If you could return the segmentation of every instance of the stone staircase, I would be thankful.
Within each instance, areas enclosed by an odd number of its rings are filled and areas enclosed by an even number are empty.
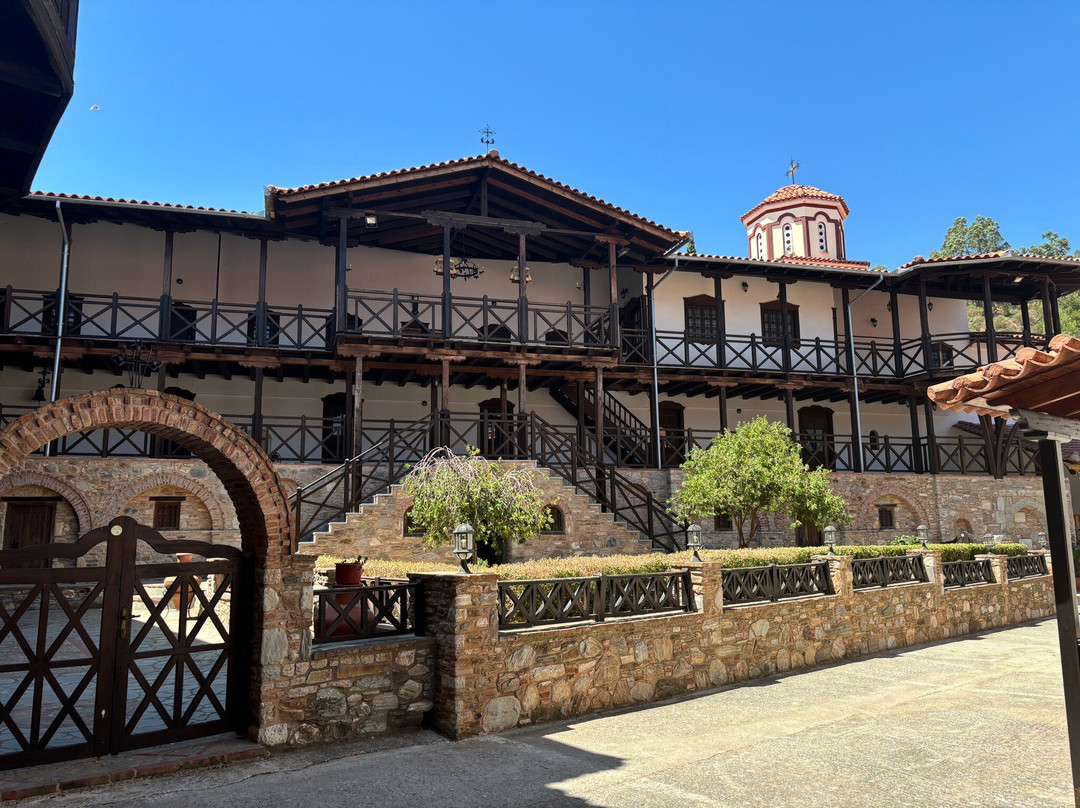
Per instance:
[[[502,461],[508,465],[531,468],[547,502],[555,505],[563,512],[564,532],[546,533],[523,544],[512,544],[509,559],[516,561],[538,558],[581,555],[643,554],[655,551],[649,539],[603,509],[596,501],[550,470],[532,461]],[[404,535],[405,514],[410,503],[398,483],[387,491],[375,495],[373,500],[313,534],[311,540],[299,542],[298,552],[304,555],[327,555],[341,557],[367,556],[382,559],[432,561],[458,563],[449,546],[432,549],[425,547],[420,535]]]

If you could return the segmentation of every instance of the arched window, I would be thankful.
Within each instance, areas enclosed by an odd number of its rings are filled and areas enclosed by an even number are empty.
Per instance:
[[[783,226],[783,246],[784,254],[787,255],[791,254],[793,250],[793,243],[792,226],[790,223]]]
[[[876,449],[879,447],[879,434],[877,430],[870,430],[868,435],[869,443],[870,447]]]
[[[763,232],[759,231],[756,238],[757,250],[757,254],[756,256],[758,260],[766,260],[766,254],[764,244],[764,237]]]
[[[828,252],[827,230],[825,223],[819,222],[818,225],[818,242],[819,252],[823,253],[823,254]]]
[[[551,523],[543,532],[546,534],[565,534],[565,521],[563,513],[561,509],[555,505],[547,505],[547,512],[551,518]]]

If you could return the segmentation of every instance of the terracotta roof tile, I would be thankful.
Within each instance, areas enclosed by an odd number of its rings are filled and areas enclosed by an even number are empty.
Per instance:
[[[786,201],[798,199],[824,200],[828,201],[839,202],[846,216],[851,211],[841,196],[827,192],[813,186],[792,184],[783,186],[767,197],[740,218],[744,223],[762,208],[775,202]]]
[[[671,229],[659,223],[608,202],[501,157],[495,149],[486,154],[461,158],[442,162],[348,178],[291,188],[281,188],[274,186],[268,186],[268,194],[272,197],[286,197],[291,194],[314,190],[330,189],[390,177],[405,177],[445,167],[495,164],[521,173],[533,179],[548,183],[558,190],[572,193],[609,209],[615,213],[629,217],[678,237],[685,237],[686,232]]]
[[[151,201],[62,193],[38,191],[31,191],[27,198],[35,198],[95,202],[99,202],[175,210],[231,214],[262,217],[263,214],[236,210],[202,206],[197,206]]]
[[[942,256],[927,258],[918,255],[911,261],[897,268],[902,270],[925,264],[956,262],[968,260],[985,260],[999,258],[1027,258],[1048,260],[1063,261],[1080,264],[1080,259],[1071,257],[1050,258],[1030,253],[1024,253],[1013,250],[1001,250],[986,253],[962,255]]]
[[[1070,374],[1080,374],[1080,340],[1060,333],[1051,340],[1048,352],[1028,347],[1020,348],[1012,358],[980,368],[974,372],[928,388],[927,395],[934,403],[951,410],[996,416],[1003,416],[1005,407],[1017,407],[1025,409],[1040,409],[1029,405],[1024,396],[1025,390],[1031,391],[1035,383]],[[1015,393],[1015,400],[1010,394],[1006,400],[1006,393]]]
[[[879,274],[886,274],[879,270],[870,270],[870,263],[867,262],[820,258],[809,258],[792,255],[787,255],[772,261],[762,261],[754,258],[707,254],[691,253],[692,258],[722,261],[731,261],[766,266],[779,263],[803,266],[812,266],[859,270]],[[672,254],[670,258],[676,258],[678,254]]]

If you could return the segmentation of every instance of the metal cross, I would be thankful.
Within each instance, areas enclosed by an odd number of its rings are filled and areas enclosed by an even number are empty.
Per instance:
[[[795,184],[795,172],[801,168],[801,164],[793,158],[790,161],[788,169],[785,172],[786,175],[791,177],[791,184]]]
[[[486,125],[485,128],[478,131],[482,136],[480,142],[488,146],[493,146],[495,143],[494,135],[497,133],[491,130],[489,125]]]

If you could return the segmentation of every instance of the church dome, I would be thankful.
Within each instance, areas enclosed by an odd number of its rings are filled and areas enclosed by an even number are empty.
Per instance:
[[[747,230],[749,257],[760,260],[774,261],[794,258],[846,260],[843,223],[850,211],[844,199],[840,196],[809,185],[789,184],[779,188],[740,218]]]

